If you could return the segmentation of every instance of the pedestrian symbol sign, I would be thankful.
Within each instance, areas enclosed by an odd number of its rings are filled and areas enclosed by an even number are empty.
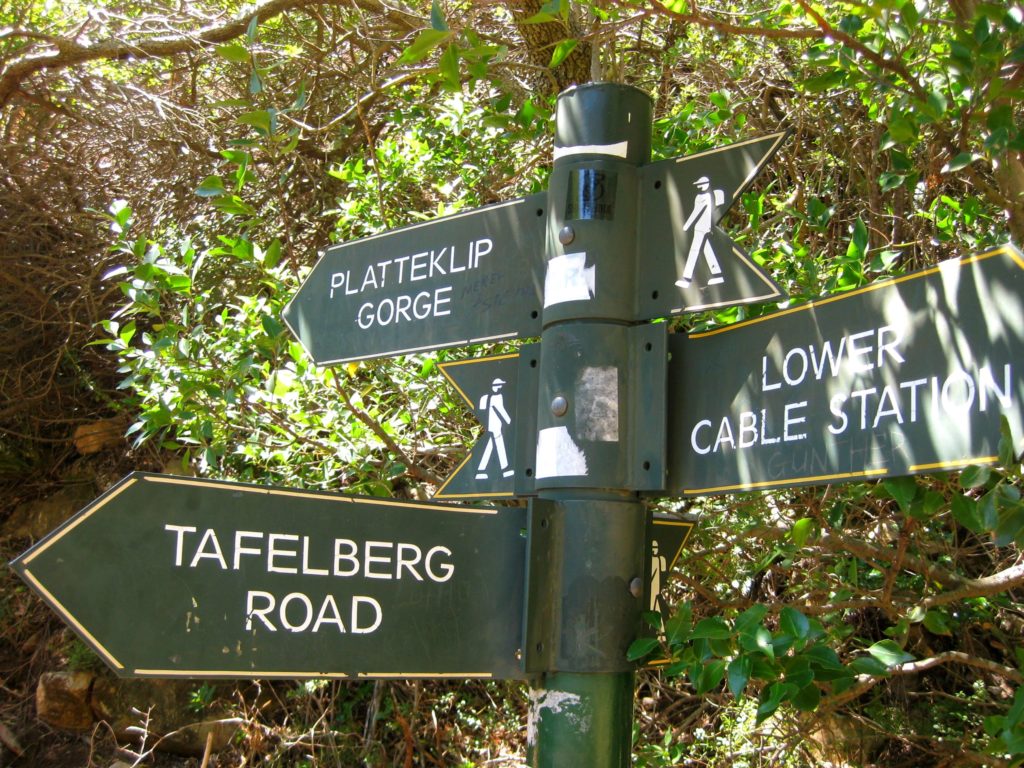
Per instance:
[[[638,230],[641,266],[638,275],[638,318],[648,319],[739,304],[779,300],[784,296],[782,290],[767,274],[718,224],[737,202],[789,134],[781,132],[643,166],[641,170],[641,222]]]
[[[706,176],[702,176],[694,183],[698,190],[694,200],[692,211],[683,225],[684,231],[692,229],[692,238],[682,276],[675,284],[684,290],[691,286],[698,260],[702,255],[706,261],[710,275],[707,281],[707,285],[716,285],[724,283],[722,271],[710,239],[717,208],[724,204],[724,191],[720,189],[710,190],[710,179]]]
[[[464,402],[474,413],[482,428],[479,439],[467,456],[435,494],[434,498],[451,499],[499,498],[532,492],[531,479],[523,470],[532,465],[523,453],[526,447],[523,442],[534,431],[536,418],[536,375],[519,353],[443,363],[439,366],[444,376],[454,387]]]

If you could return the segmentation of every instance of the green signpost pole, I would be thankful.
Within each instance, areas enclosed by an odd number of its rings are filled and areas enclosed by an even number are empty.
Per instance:
[[[625,654],[639,628],[644,596],[646,511],[636,497],[637,476],[663,469],[664,435],[645,436],[645,449],[656,455],[642,460],[637,449],[637,403],[643,395],[642,355],[664,353],[663,334],[634,325],[639,167],[650,159],[651,103],[646,93],[619,84],[593,84],[565,91],[558,101],[554,166],[548,197],[542,342],[540,346],[536,460],[531,472],[539,495],[530,505],[525,668],[533,677],[528,742],[528,765],[539,767],[585,765],[595,768],[619,768],[630,764],[634,671]]]

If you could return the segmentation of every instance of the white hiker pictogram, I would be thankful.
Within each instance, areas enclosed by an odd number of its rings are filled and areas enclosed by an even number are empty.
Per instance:
[[[699,189],[694,199],[694,208],[683,226],[684,231],[693,228],[693,236],[682,276],[675,284],[681,288],[688,288],[691,284],[696,267],[702,251],[711,274],[708,285],[720,284],[724,282],[721,268],[710,241],[710,237],[716,207],[724,203],[724,190],[710,188],[710,179],[706,176],[702,176],[694,184]]]
[[[659,555],[659,544],[657,540],[652,540],[652,547],[651,570],[651,578],[650,601],[649,610],[654,611],[658,611],[659,607],[658,603],[661,591],[661,579],[662,575],[667,569],[667,562],[664,556]]]
[[[479,409],[486,412],[485,424],[487,432],[486,444],[480,463],[477,468],[476,479],[487,479],[488,475],[487,468],[493,452],[496,452],[500,470],[503,477],[509,478],[514,475],[514,469],[509,467],[506,448],[503,435],[503,428],[511,423],[510,417],[504,406],[503,397],[501,390],[506,382],[500,378],[495,378],[492,382],[492,392],[482,396],[479,403]]]

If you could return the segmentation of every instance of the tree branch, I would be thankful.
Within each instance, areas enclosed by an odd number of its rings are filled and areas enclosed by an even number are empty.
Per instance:
[[[86,46],[67,38],[51,41],[58,50],[26,56],[6,67],[0,75],[0,108],[6,105],[27,78],[45,69],[61,69],[96,60],[112,60],[130,57],[146,58],[167,57],[204,48],[229,41],[244,34],[249,23],[255,18],[261,22],[293,9],[320,5],[345,4],[345,0],[266,0],[240,16],[224,23],[208,25],[191,32],[172,35],[162,35],[136,40],[106,40]],[[360,4],[365,5],[368,0],[361,0]]]
[[[1008,591],[1017,587],[1024,585],[1024,559],[1016,564],[997,573],[983,578],[966,580],[959,588],[950,591],[941,593],[928,598],[921,604],[927,609],[935,606],[946,605],[960,600],[996,594]]]

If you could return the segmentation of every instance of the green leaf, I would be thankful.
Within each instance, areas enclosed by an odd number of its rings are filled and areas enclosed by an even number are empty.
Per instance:
[[[739,698],[742,694],[749,680],[752,668],[752,659],[748,656],[738,656],[729,663],[727,670],[727,680],[729,689],[734,697]]]
[[[280,261],[282,254],[282,245],[279,239],[275,238],[264,253],[262,263],[268,269],[272,269],[277,266]]]
[[[273,114],[268,110],[256,110],[244,113],[237,118],[237,122],[246,125],[252,126],[265,135],[269,135],[272,133],[274,120]]]
[[[911,29],[916,28],[920,19],[920,15],[916,7],[915,0],[908,0],[900,9],[900,15],[905,25]]]
[[[899,187],[903,184],[906,178],[904,174],[893,172],[883,172],[879,177],[878,182],[882,192],[887,192]]]
[[[799,611],[791,607],[787,606],[782,609],[780,616],[780,627],[782,631],[791,636],[799,639],[803,639],[807,637],[810,627],[807,617]]]
[[[968,152],[964,152],[957,155],[942,167],[941,172],[946,173],[955,172],[961,170],[982,157],[983,156]]]
[[[912,502],[917,492],[918,485],[913,477],[896,477],[884,481],[883,486],[893,499],[896,500],[901,510],[905,513],[909,511]]]
[[[778,682],[766,688],[762,694],[762,699],[756,714],[756,721],[758,725],[774,713],[782,702],[796,693],[798,689],[791,684]]]
[[[397,61],[398,65],[419,62],[433,49],[449,38],[452,33],[431,28],[423,30],[417,37],[412,44],[405,49]]]
[[[565,60],[578,44],[578,40],[574,39],[568,39],[562,41],[555,46],[549,65],[549,68],[553,69],[560,65]]]
[[[867,251],[868,239],[868,234],[866,226],[862,219],[859,216],[854,225],[852,236],[846,254],[846,260],[860,262],[864,259]]]
[[[195,194],[201,197],[216,197],[225,194],[226,190],[222,179],[218,176],[211,175],[207,177],[195,191]]]
[[[801,711],[808,712],[815,710],[820,702],[821,694],[817,686],[813,682],[806,685],[802,688],[792,697],[791,702],[794,708]]]
[[[930,632],[937,635],[951,636],[952,632],[947,623],[945,614],[939,610],[931,609],[924,615],[923,626]]]
[[[754,652],[759,652],[770,658],[774,658],[775,652],[771,634],[767,629],[759,626],[750,633],[741,633],[738,637],[738,641],[741,648],[747,651]]]
[[[459,88],[461,84],[459,64],[459,55],[458,50],[455,45],[449,44],[440,58],[439,64],[440,70],[446,82],[446,84],[455,89]]]
[[[827,91],[842,84],[846,80],[847,74],[844,70],[834,69],[820,75],[806,79],[802,82],[802,86],[805,91],[809,93],[817,93]]]
[[[716,92],[709,93],[709,99],[714,105],[720,109],[726,109],[729,105],[729,100],[728,95],[722,92]]]
[[[629,647],[627,651],[627,660],[632,661],[636,661],[645,657],[659,647],[659,639],[652,637],[642,637],[635,640]]]
[[[228,43],[230,44],[219,45],[214,48],[216,54],[229,61],[247,64],[251,62],[251,55],[248,49],[238,43]]]
[[[792,543],[798,548],[802,548],[806,543],[813,529],[813,522],[812,518],[802,518],[794,523],[789,533]]]
[[[867,649],[867,652],[875,659],[888,667],[915,660],[913,656],[907,653],[895,642],[891,640],[883,640],[876,643]]]
[[[270,315],[264,315],[261,319],[261,325],[266,335],[274,339],[286,330],[284,325]]]
[[[990,477],[990,469],[986,466],[971,465],[967,467],[961,472],[960,481],[961,486],[967,488],[977,488],[986,485]]]
[[[718,659],[705,664],[698,677],[696,687],[696,691],[698,695],[702,695],[718,687],[721,683],[725,675],[726,663],[724,660]]]
[[[953,497],[951,505],[951,512],[959,524],[976,534],[980,534],[985,531],[978,509],[978,505],[975,500],[961,495]]]
[[[732,632],[724,620],[718,617],[702,619],[694,628],[690,639],[707,639],[711,640],[716,639],[728,639],[732,636]]]
[[[431,25],[434,30],[446,33],[449,32],[449,28],[445,19],[440,5],[439,0],[433,0],[431,8]]]
[[[999,547],[1008,546],[1015,542],[1024,542],[1024,504],[1019,504],[1000,512],[999,521],[994,531],[995,543]]]
[[[692,609],[690,603],[688,602],[680,606],[675,614],[665,624],[666,641],[671,645],[682,643],[689,641],[692,621]]]
[[[734,628],[737,633],[749,633],[755,630],[767,614],[768,610],[767,606],[761,604],[757,604],[747,609],[735,619]]]
[[[890,121],[888,127],[888,132],[892,139],[900,143],[906,144],[914,142],[917,138],[917,127],[915,122],[911,119],[902,114],[896,114]]]
[[[1001,415],[1000,426],[1000,439],[998,447],[999,460],[1001,465],[1008,469],[1018,464],[1018,458],[1014,439],[1007,418]]]
[[[874,676],[887,675],[888,669],[885,664],[870,656],[863,656],[855,659],[848,665],[858,674],[866,674]]]
[[[249,86],[249,93],[255,95],[261,93],[263,90],[263,82],[258,70],[254,69],[253,70],[250,75]]]

